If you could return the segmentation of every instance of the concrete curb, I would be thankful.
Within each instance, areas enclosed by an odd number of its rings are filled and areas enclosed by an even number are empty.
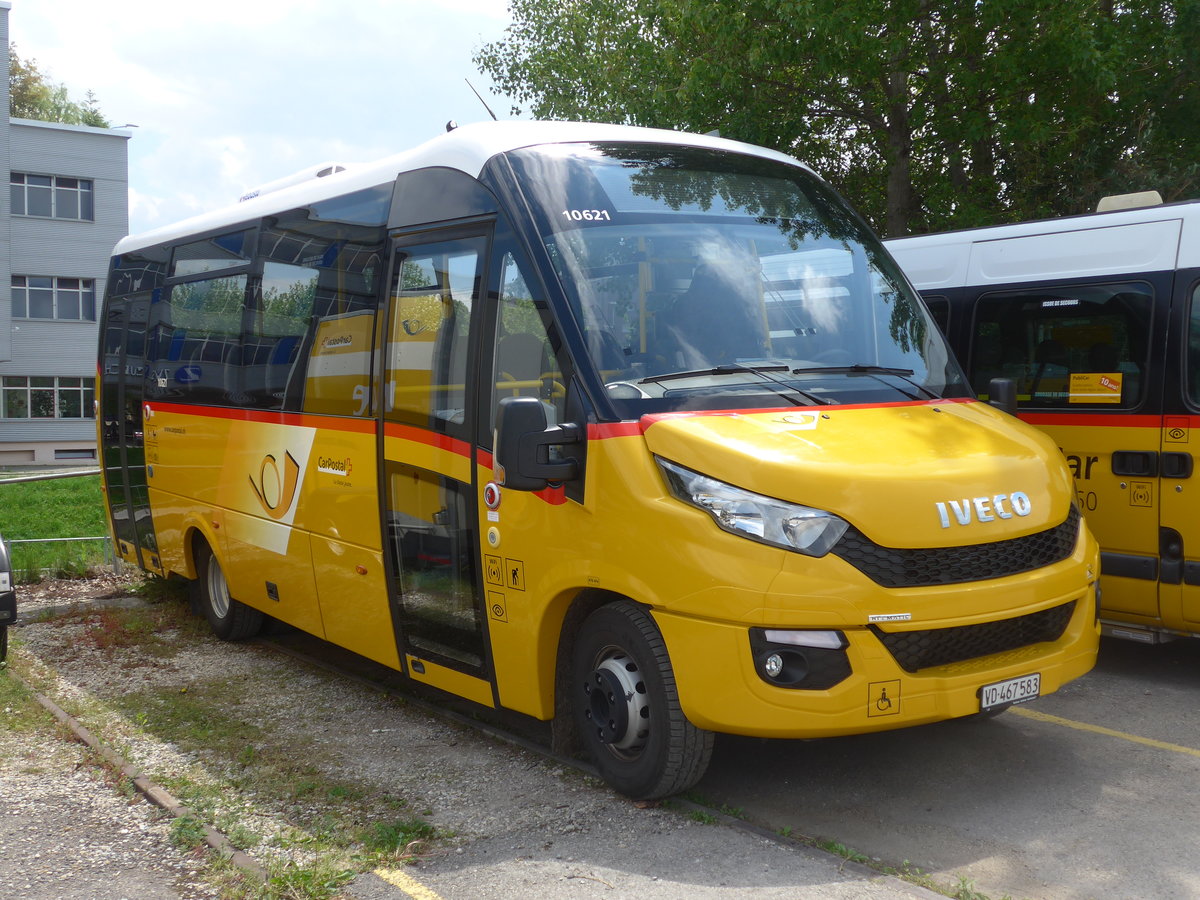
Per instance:
[[[77,740],[97,753],[109,764],[130,780],[138,791],[150,802],[177,819],[190,815],[199,820],[189,808],[181,803],[163,788],[153,783],[117,753],[105,745],[77,720],[31,686],[28,682],[9,666],[5,671],[28,691],[37,702],[68,728]],[[226,860],[262,882],[268,879],[268,872],[257,860],[233,846],[226,836],[209,826],[204,824],[206,845],[220,854]]]

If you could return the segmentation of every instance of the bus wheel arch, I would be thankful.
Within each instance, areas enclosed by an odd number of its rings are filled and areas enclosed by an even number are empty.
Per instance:
[[[571,643],[565,692],[578,740],[608,783],[630,797],[649,799],[671,795],[690,788],[702,777],[711,756],[713,733],[694,726],[683,713],[666,645],[648,609],[624,597],[613,602],[601,603],[586,611]]]
[[[214,634],[222,640],[235,641],[245,640],[256,636],[262,629],[265,618],[263,613],[238,601],[231,596],[223,568],[207,540],[198,531],[191,541],[193,561],[197,576],[190,584],[190,596],[192,607],[206,618]]]

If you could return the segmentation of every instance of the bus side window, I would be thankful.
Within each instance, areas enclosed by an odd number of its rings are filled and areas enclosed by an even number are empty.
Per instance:
[[[489,434],[494,427],[496,409],[500,399],[507,396],[532,396],[541,399],[546,408],[548,424],[555,424],[565,420],[566,391],[563,376],[550,345],[547,330],[526,280],[511,253],[506,253],[501,262],[493,371],[493,391]]]
[[[1149,284],[1139,282],[1102,285],[1083,285],[1019,292],[1000,292],[984,295],[977,301],[969,360],[971,385],[984,400],[990,379],[1000,376],[1014,379],[1021,408],[1108,406],[1132,407],[1139,404],[1148,361],[1153,290]]]
[[[168,287],[164,301],[152,305],[149,329],[152,338],[147,349],[148,374],[146,396],[151,399],[180,398],[192,403],[215,405],[246,405],[242,375],[242,329],[247,276],[240,274],[193,280]]]

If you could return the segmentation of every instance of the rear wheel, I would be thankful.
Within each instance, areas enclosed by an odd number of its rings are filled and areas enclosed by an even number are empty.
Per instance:
[[[208,621],[214,633],[223,640],[236,641],[248,639],[258,634],[262,628],[265,617],[263,613],[232,598],[222,569],[211,549],[206,543],[201,543],[197,551],[196,563],[199,577],[192,585],[198,607]]]
[[[578,734],[603,777],[618,791],[635,798],[660,798],[686,789],[701,779],[711,756],[713,734],[693,726],[682,712],[665,642],[648,612],[629,601],[600,607],[585,619],[575,643],[571,679],[572,702]]]

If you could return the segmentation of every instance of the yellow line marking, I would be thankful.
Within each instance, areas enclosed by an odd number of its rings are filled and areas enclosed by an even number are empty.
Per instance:
[[[1193,748],[1143,737],[1100,726],[1080,722],[1025,708],[1015,708],[1009,711],[1015,714],[1038,721],[1054,724],[1078,730],[1117,738],[1159,749],[1189,755],[1200,758],[1200,749]]]
[[[443,900],[439,895],[401,870],[391,869],[377,869],[373,872],[383,880],[403,891],[414,900]]]

